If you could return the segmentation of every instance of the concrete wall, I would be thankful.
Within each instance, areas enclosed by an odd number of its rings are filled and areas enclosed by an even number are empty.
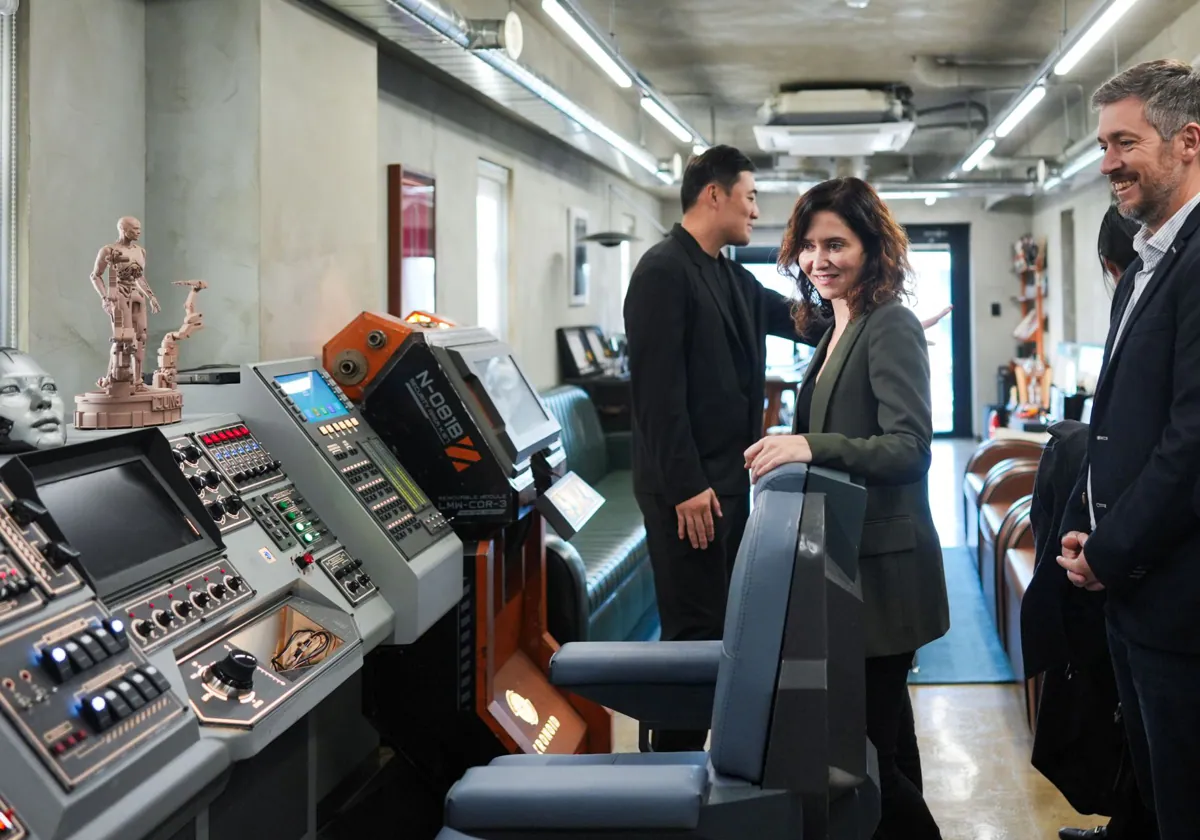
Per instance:
[[[379,281],[376,209],[371,200],[376,185],[376,44],[336,27],[306,9],[283,0],[262,0],[261,225],[260,351],[262,358],[280,358],[306,354],[320,356],[322,344],[362,310],[379,307],[385,299]]]
[[[1011,269],[1013,244],[1031,228],[1030,215],[1023,211],[986,210],[979,199],[939,200],[932,208],[919,201],[896,201],[891,208],[901,224],[969,224],[971,303],[969,312],[955,314],[971,318],[973,394],[972,419],[976,434],[980,433],[982,407],[995,401],[995,370],[1013,357],[1016,345],[1012,332],[1019,320],[1019,307],[1011,300],[1017,293],[1016,278]],[[792,195],[768,194],[760,199],[761,219],[755,233],[755,244],[772,245],[778,244],[795,199]],[[1001,317],[991,317],[990,308],[993,301],[1001,304]]]
[[[144,216],[146,175],[145,114],[146,93],[144,7],[140,0],[55,0],[21,4],[18,48],[21,59],[18,280],[21,342],[58,380],[70,406],[70,396],[91,386],[104,373],[111,331],[88,277],[100,247],[116,239],[116,222],[122,215]]]
[[[460,322],[473,323],[477,320],[476,221],[477,161],[482,159],[510,169],[509,339],[537,388],[557,382],[556,327],[579,324],[598,324],[608,332],[623,330],[619,250],[590,245],[591,289],[588,306],[569,307],[567,267],[567,207],[587,210],[591,231],[618,225],[628,206],[608,199],[608,184],[623,182],[560,145],[508,120],[448,86],[419,74],[395,59],[381,53],[378,136],[377,219],[380,284],[386,275],[386,166],[395,163],[436,178],[436,214],[437,306],[440,312]],[[660,237],[651,225],[639,216],[631,264]],[[661,209],[658,199],[626,185],[621,189],[631,194],[645,211],[658,219]]]

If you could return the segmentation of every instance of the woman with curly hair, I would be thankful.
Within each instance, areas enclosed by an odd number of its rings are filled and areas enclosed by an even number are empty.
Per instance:
[[[866,640],[867,733],[878,753],[883,814],[875,838],[940,839],[940,832],[924,800],[907,677],[916,650],[949,630],[949,612],[939,539],[930,512],[927,479],[932,431],[929,359],[920,322],[902,303],[910,273],[907,236],[873,189],[859,178],[843,178],[822,182],[799,198],[790,218],[779,257],[780,270],[795,280],[798,294],[793,316],[801,333],[815,318],[832,315],[834,321],[817,347],[798,394],[793,435],[766,437],[744,453],[752,482],[784,463],[799,462],[845,471],[867,488],[866,514],[859,546]]]

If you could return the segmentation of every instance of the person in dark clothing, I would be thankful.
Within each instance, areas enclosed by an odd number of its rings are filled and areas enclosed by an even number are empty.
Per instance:
[[[1091,99],[1099,110],[1098,139],[1105,152],[1100,171],[1109,178],[1122,215],[1141,223],[1133,244],[1138,255],[1117,286],[1087,437],[1087,459],[1064,514],[1059,563],[1072,585],[1089,592],[1104,592],[1107,639],[1138,790],[1154,813],[1162,840],[1192,840],[1200,836],[1200,803],[1194,784],[1200,773],[1200,620],[1200,519],[1191,501],[1200,467],[1200,219],[1200,73],[1181,61],[1144,62],[1108,80]]]
[[[1076,421],[1062,421],[1049,428],[1050,439],[1039,463],[1030,515],[1035,538],[1036,571],[1021,603],[1022,647],[1026,679],[1043,674],[1039,715],[1035,730],[1032,764],[1061,791],[1076,811],[1110,816],[1109,825],[1086,829],[1066,826],[1059,831],[1060,840],[1153,840],[1158,834],[1152,813],[1145,807],[1132,772],[1128,746],[1120,716],[1120,705],[1106,637],[1103,593],[1074,588],[1056,562],[1063,517],[1071,499],[1072,489],[1086,461],[1087,425]],[[1100,226],[1097,247],[1105,284],[1111,292],[1137,256],[1132,243],[1140,226],[1122,216],[1115,205],[1109,208]]]
[[[875,840],[940,840],[940,831],[923,797],[915,730],[907,679],[915,650],[947,633],[950,615],[940,543],[930,509],[928,474],[931,456],[932,418],[928,353],[918,320],[902,302],[910,276],[907,236],[872,187],[859,178],[838,178],[818,184],[799,198],[788,224],[778,263],[795,281],[799,300],[795,318],[802,331],[819,309],[833,313],[834,322],[820,342],[799,391],[793,434],[764,437],[744,453],[753,482],[785,463],[805,463],[845,472],[867,488],[865,515],[858,550],[865,636],[866,731],[877,752],[882,809]]]
[[[818,322],[798,336],[792,317],[792,300],[765,287],[745,268],[722,255],[724,247],[748,245],[758,212],[753,163],[735,147],[715,146],[688,162],[681,184],[682,221],[644,254],[633,271],[624,305],[632,406],[633,480],[636,498],[644,518],[664,641],[721,639],[729,580],[749,512],[749,481],[742,454],[761,434],[765,390],[766,336],[774,335],[815,346],[828,324]],[[705,731],[657,731],[650,742],[655,751],[703,750]],[[945,311],[922,323],[926,328],[944,317]]]

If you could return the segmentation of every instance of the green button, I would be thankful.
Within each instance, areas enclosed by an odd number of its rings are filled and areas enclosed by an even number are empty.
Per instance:
[[[299,513],[295,511],[291,511],[286,514],[286,519],[289,521],[293,521],[299,517]]]
[[[277,503],[277,508],[282,511],[283,510],[287,510],[292,504],[290,500],[284,500]]]
[[[306,523],[298,522],[294,524],[295,531],[299,532],[304,531],[306,527]]]
[[[315,535],[310,532],[303,534],[303,538],[306,543],[310,543],[314,541]]]

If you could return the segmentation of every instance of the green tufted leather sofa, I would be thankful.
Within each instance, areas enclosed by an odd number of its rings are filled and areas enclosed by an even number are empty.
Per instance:
[[[606,500],[590,522],[568,543],[547,529],[547,590],[549,631],[560,644],[576,641],[641,641],[658,639],[659,629],[655,593],[642,516],[634,497],[630,467],[630,440],[628,432],[604,435],[594,403],[582,389],[572,386],[557,386],[541,393],[542,399],[560,424],[568,468],[590,483]]]

